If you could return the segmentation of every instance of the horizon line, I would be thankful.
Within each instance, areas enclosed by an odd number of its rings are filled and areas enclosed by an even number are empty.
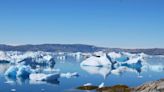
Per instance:
[[[19,46],[32,45],[84,45],[96,47],[110,49],[164,49],[164,47],[134,47],[136,48],[131,47],[127,48],[129,47],[125,48],[127,47],[113,47],[101,46],[89,44],[77,43],[41,43],[35,44],[29,43],[31,44],[27,43],[29,44],[0,44],[1,45],[14,46]]]

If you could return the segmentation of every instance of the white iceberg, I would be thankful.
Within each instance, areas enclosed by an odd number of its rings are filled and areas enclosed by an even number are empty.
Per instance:
[[[105,66],[110,67],[112,65],[112,61],[111,61],[110,57],[105,54],[104,54],[100,56],[91,56],[91,57],[87,59],[80,63],[82,64],[79,65],[84,66],[94,66],[98,67]]]
[[[40,73],[36,74],[30,74],[29,79],[32,81],[44,81],[48,82],[56,80],[60,77],[60,74],[57,73],[53,74],[49,74]]]

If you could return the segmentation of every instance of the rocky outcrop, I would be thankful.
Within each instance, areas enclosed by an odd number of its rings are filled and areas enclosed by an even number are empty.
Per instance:
[[[97,92],[164,92],[164,79],[162,79],[160,80],[151,82],[143,84],[143,85],[137,87],[131,88],[127,87],[129,86],[123,85],[108,86],[105,86],[100,88],[97,86],[91,86],[93,85],[85,86],[81,86],[76,89],[81,90],[95,90]]]
[[[157,81],[146,83],[140,86],[134,88],[132,92],[164,92],[164,79],[162,79]]]

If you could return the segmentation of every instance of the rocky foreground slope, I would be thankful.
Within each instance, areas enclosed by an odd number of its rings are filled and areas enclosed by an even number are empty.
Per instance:
[[[129,86],[123,85],[108,86],[104,86],[102,87],[89,85],[85,86],[86,85],[78,87],[77,89],[82,90],[96,90],[96,92],[164,92],[164,79],[162,79],[160,80],[147,83],[144,84],[137,87],[131,88],[127,87]]]
[[[160,80],[147,83],[144,84],[133,89],[132,88],[133,91],[131,92],[164,92],[164,79],[162,79]]]

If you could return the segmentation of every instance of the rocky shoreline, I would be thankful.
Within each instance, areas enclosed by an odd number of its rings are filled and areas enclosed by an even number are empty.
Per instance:
[[[132,89],[133,91],[131,92],[164,92],[164,79],[161,79],[161,80],[150,82],[144,84],[140,86],[136,87]]]
[[[96,92],[164,92],[164,79],[159,80],[146,83],[137,87],[131,88],[127,87],[129,86],[123,85],[108,86],[105,86],[100,88],[97,86],[91,86],[93,85],[87,86],[81,86],[76,89],[81,90],[96,90]]]

